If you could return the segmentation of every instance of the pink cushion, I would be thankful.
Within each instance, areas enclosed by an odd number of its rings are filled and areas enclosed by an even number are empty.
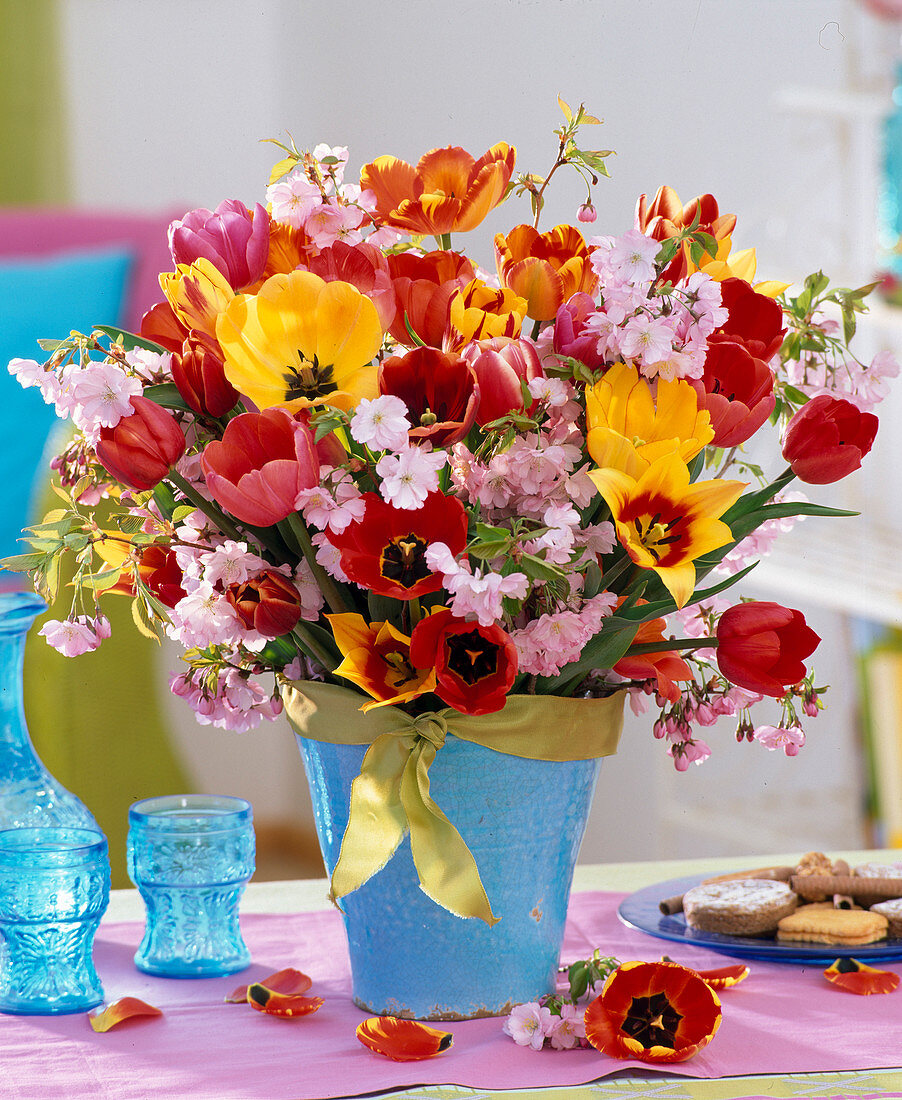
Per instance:
[[[101,245],[123,244],[136,258],[127,292],[122,323],[127,330],[136,331],[143,313],[162,298],[158,277],[160,272],[172,270],[167,241],[167,229],[170,221],[185,214],[183,210],[164,215],[115,214],[63,209],[9,208],[0,211],[0,256],[15,257],[41,256]],[[97,317],[97,324],[106,320]]]

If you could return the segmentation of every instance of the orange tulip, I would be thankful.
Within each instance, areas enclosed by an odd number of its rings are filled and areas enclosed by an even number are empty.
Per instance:
[[[509,288],[495,289],[478,278],[474,278],[465,286],[455,291],[450,300],[449,312],[450,330],[445,340],[445,350],[458,351],[471,342],[497,337],[518,338],[527,306],[526,301]]]
[[[460,147],[435,148],[422,156],[415,167],[392,156],[382,156],[362,168],[360,180],[361,189],[373,192],[376,200],[376,221],[413,234],[438,236],[456,231],[468,231],[477,227],[492,209],[502,201],[514,169],[516,150],[504,143],[493,145],[478,161]]]
[[[710,193],[697,196],[684,206],[675,191],[667,186],[661,186],[649,205],[645,194],[639,197],[636,214],[636,224],[641,231],[659,242],[675,236],[692,224],[697,214],[699,219],[697,229],[707,233],[724,244],[728,255],[731,236],[737,217],[731,214],[720,215],[716,199]],[[688,247],[684,244],[683,248],[662,273],[664,278],[675,282],[697,268],[690,261]],[[718,255],[717,260],[723,259],[723,255]]]
[[[561,224],[543,235],[526,223],[516,226],[506,237],[500,233],[495,236],[496,265],[502,283],[528,302],[527,314],[534,319],[545,321],[553,319],[561,305],[577,292],[594,293],[598,280],[592,268],[584,239],[575,227]]]

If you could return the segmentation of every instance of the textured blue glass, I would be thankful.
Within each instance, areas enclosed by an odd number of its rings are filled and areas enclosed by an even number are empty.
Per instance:
[[[429,771],[431,795],[457,828],[473,854],[498,923],[490,928],[478,919],[461,919],[439,906],[419,889],[408,838],[379,873],[341,901],[349,944],[355,1002],[369,1012],[432,1019],[456,1019],[507,1013],[514,1003],[529,1001],[554,990],[572,876],[597,777],[600,761],[545,762],[505,755],[449,735]],[[329,873],[336,863],[348,813],[351,783],[360,769],[366,746],[330,744],[298,737],[309,781],[319,838]]]
[[[878,227],[882,266],[893,273],[896,277],[902,279],[902,62],[896,71],[896,87],[892,97],[893,105],[883,124],[883,142],[882,175],[878,201]]]
[[[27,729],[23,706],[23,665],[26,634],[37,616],[46,610],[46,603],[33,593],[0,593],[0,829],[49,826],[80,827],[98,830],[98,826],[83,803],[59,784],[50,774],[35,753]]]
[[[172,977],[210,977],[230,974],[249,966],[251,956],[242,937],[239,922],[239,901],[255,867],[255,840],[250,803],[238,798],[202,795],[178,795],[141,800],[129,809],[128,872],[147,906],[145,932],[134,961],[139,970],[154,974]]]
[[[103,1001],[103,989],[92,959],[94,936],[109,899],[110,873],[106,837],[90,829],[63,828],[24,828],[0,831],[0,1011],[19,1014],[60,1014],[86,1011]]]

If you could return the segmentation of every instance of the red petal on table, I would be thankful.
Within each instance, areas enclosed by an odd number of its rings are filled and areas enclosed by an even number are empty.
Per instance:
[[[89,1014],[89,1021],[94,1031],[100,1033],[106,1032],[125,1021],[138,1017],[151,1017],[164,1015],[161,1010],[137,998],[131,997],[123,997],[109,1005],[101,1011],[93,1014]]]
[[[376,1053],[398,1062],[420,1060],[434,1056],[452,1046],[453,1038],[451,1033],[443,1032],[416,1021],[391,1017],[374,1017],[366,1020],[359,1025],[356,1031],[357,1038],[366,1047]]]
[[[844,991],[861,995],[891,993],[901,984],[899,974],[873,968],[852,958],[839,958],[824,972],[825,978]]]
[[[255,1010],[280,1018],[291,1019],[299,1018],[316,1012],[324,1003],[322,998],[275,992],[260,983],[253,983],[248,987],[247,1000]]]
[[[273,992],[292,995],[299,995],[304,993],[312,987],[312,979],[301,971],[293,968],[285,968],[261,979],[258,984]],[[243,985],[235,989],[225,999],[226,1003],[248,1003],[248,985]]]
[[[742,964],[737,964],[720,968],[697,971],[700,977],[713,989],[721,989],[728,988],[742,981],[749,976],[750,972],[749,968]]]

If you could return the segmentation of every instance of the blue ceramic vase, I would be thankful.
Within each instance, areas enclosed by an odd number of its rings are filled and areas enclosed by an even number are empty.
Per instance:
[[[502,919],[491,928],[479,919],[461,919],[441,907],[420,890],[407,838],[382,870],[342,901],[351,961],[354,1002],[370,1013],[433,1020],[455,1020],[508,1013],[513,1005],[535,999],[554,990],[572,877],[598,774],[599,759],[550,763],[503,754],[449,734],[429,773],[431,795],[454,824],[474,856],[494,913]],[[360,770],[366,746],[325,743],[298,736],[308,777],[321,847],[328,873],[335,867],[348,817],[351,784]]]

